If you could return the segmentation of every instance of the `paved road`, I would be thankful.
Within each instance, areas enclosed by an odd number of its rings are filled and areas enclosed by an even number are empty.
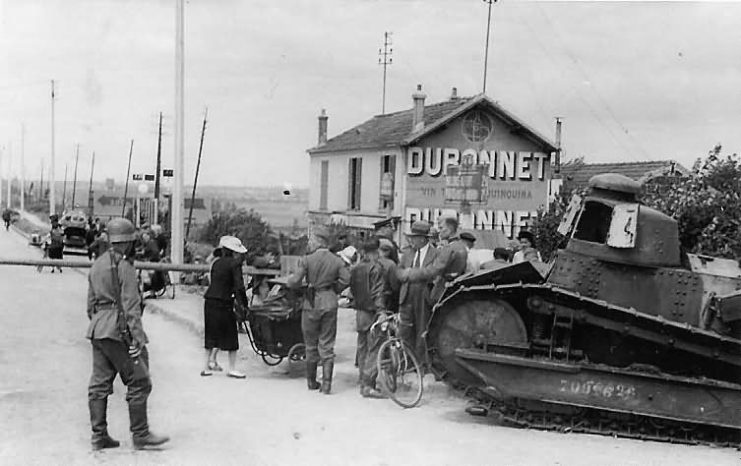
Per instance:
[[[342,316],[336,393],[329,397],[306,391],[303,381],[286,375],[281,368],[269,369],[245,345],[239,363],[250,376],[244,382],[220,376],[201,378],[198,374],[201,363],[201,340],[190,331],[156,314],[146,314],[145,325],[151,340],[150,349],[154,385],[150,419],[153,430],[171,435],[173,440],[161,452],[132,451],[122,387],[118,381],[110,403],[109,428],[112,435],[123,442],[122,448],[96,453],[90,452],[86,394],[90,365],[90,345],[83,337],[87,322],[84,310],[87,271],[66,270],[62,275],[21,267],[0,267],[0,294],[3,298],[0,330],[0,465],[30,464],[126,464],[377,465],[660,465],[739,464],[739,453],[729,449],[681,446],[584,435],[569,435],[505,428],[462,413],[464,403],[440,384],[432,384],[422,407],[404,411],[386,400],[365,400],[358,396],[352,364],[352,315]],[[32,257],[39,254],[14,233],[0,232],[0,257]]]

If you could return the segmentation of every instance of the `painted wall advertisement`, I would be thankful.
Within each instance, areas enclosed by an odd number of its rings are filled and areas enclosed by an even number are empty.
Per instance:
[[[538,209],[544,208],[547,202],[549,182],[551,175],[550,154],[532,151],[516,151],[454,147],[412,146],[407,151],[407,196],[405,220],[410,223],[419,219],[435,222],[440,215],[457,215],[463,229],[500,230],[511,239],[537,215]]]

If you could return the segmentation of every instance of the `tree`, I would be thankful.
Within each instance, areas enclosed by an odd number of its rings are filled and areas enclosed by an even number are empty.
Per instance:
[[[268,223],[261,218],[260,214],[251,209],[238,208],[240,209],[227,210],[215,213],[200,232],[200,240],[216,245],[220,237],[226,235],[237,236],[248,249],[247,262],[251,263],[254,258],[269,252],[275,254],[279,253],[274,236]]]
[[[704,160],[698,159],[695,163],[689,177],[674,184],[673,188],[658,191],[648,190],[643,197],[644,203],[673,217],[678,221],[680,241],[683,248],[688,252],[735,259],[741,256],[741,163],[737,154],[722,156],[722,145],[716,145],[708,154]]]

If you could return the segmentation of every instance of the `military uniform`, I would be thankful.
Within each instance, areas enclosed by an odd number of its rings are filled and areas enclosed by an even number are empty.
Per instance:
[[[441,297],[445,287],[445,283],[458,277],[466,271],[468,251],[465,245],[456,236],[445,245],[437,249],[434,261],[430,264],[421,268],[410,269],[408,279],[411,282],[425,282],[430,280],[434,280],[430,298],[433,304]]]
[[[349,284],[349,272],[342,259],[325,247],[321,247],[299,261],[298,269],[288,280],[289,287],[299,287],[305,277],[308,287],[304,299],[301,325],[306,347],[307,379],[310,390],[319,388],[316,378],[317,365],[321,362],[323,369],[322,391],[329,394],[335,357],[334,350],[337,327],[337,293]]]
[[[88,278],[87,313],[90,320],[86,335],[92,345],[92,372],[88,389],[88,397],[92,430],[92,444],[94,449],[117,447],[119,443],[108,436],[106,416],[108,396],[113,393],[113,382],[117,374],[127,387],[126,399],[129,407],[130,426],[135,448],[159,445],[167,441],[167,437],[156,436],[149,431],[147,415],[147,400],[152,388],[149,370],[149,362],[146,346],[148,339],[141,322],[141,300],[136,271],[131,261],[112,248],[99,257],[92,265]],[[115,242],[129,243],[119,238],[130,236],[129,231],[133,232],[133,225],[122,219],[114,219],[119,223],[112,227],[111,239]],[[119,295],[131,341],[126,343],[119,327],[119,310],[116,302]]]

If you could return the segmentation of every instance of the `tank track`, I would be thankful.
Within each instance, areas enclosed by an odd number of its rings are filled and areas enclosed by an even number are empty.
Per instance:
[[[735,429],[670,421],[631,414],[614,413],[590,408],[579,408],[526,401],[513,400],[506,403],[495,399],[475,387],[460,387],[461,391],[471,404],[466,411],[473,415],[487,415],[508,426],[563,433],[581,433],[680,444],[738,448],[741,443],[741,433]]]
[[[566,433],[584,433],[674,443],[728,447],[738,447],[741,442],[741,431],[731,428],[660,419],[638,414],[627,414],[592,408],[515,399],[499,400],[479,387],[455,378],[436,356],[436,349],[428,333],[428,345],[431,368],[437,379],[444,381],[470,401],[469,413],[494,415],[505,424],[518,427]],[[652,334],[661,335],[669,345],[686,344],[687,350],[703,361],[710,356],[717,361],[718,356],[725,360],[738,357],[741,346],[740,341],[685,325],[592,299],[546,284],[509,284],[505,285],[478,285],[461,288],[447,294],[436,307],[436,312],[449,301],[459,298],[464,293],[495,295],[494,299],[501,299],[509,303],[516,301],[523,303],[530,296],[538,296],[548,302],[554,302],[564,307],[579,310],[584,314],[575,317],[576,322],[584,322],[591,315],[604,321],[606,313],[610,313],[612,322],[619,322],[624,328],[613,332],[629,333],[638,330],[638,334],[653,326]],[[588,349],[583,356],[589,359]],[[664,345],[654,340],[654,345]]]

